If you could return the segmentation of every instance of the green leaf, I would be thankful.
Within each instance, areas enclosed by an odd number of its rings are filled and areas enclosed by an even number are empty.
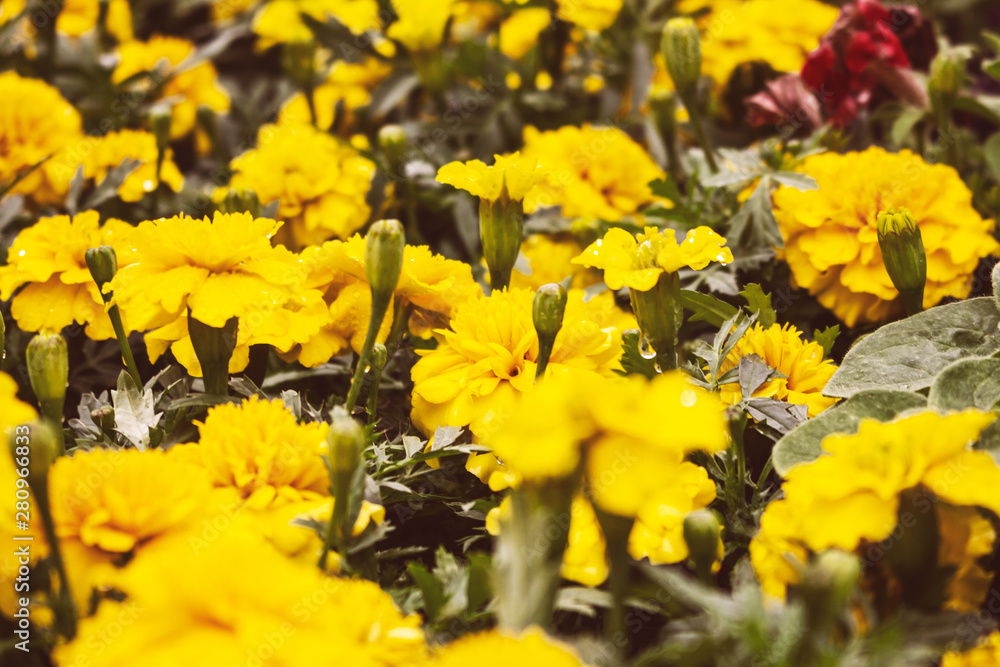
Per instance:
[[[1000,399],[1000,358],[978,358],[976,359],[962,359],[951,364],[938,375],[931,387],[928,397],[928,406],[944,411],[961,410],[968,408],[976,408],[990,411]]]
[[[985,142],[983,146],[984,157],[993,174],[996,179],[1000,180],[1000,131],[990,136]]]
[[[762,327],[766,329],[776,322],[777,316],[776,312],[772,306],[770,293],[765,293],[759,284],[752,283],[745,286],[744,290],[738,293],[747,301],[749,312],[758,314],[758,321]]]
[[[654,195],[667,199],[676,204],[680,202],[684,201],[684,197],[675,181],[667,174],[664,178],[651,181],[648,185]]]
[[[488,554],[480,552],[468,553],[468,570],[467,603],[469,612],[474,612],[481,606],[489,602],[492,595],[492,561]]]
[[[859,341],[846,355],[840,367],[825,388],[824,394],[837,397],[848,397],[867,389],[892,389],[915,391],[930,387],[938,374],[954,361],[965,358],[987,357],[1000,350],[1000,311],[992,297],[982,297],[936,307],[903,320],[885,326]]]
[[[95,209],[104,202],[116,196],[119,188],[129,176],[141,166],[142,161],[126,157],[119,165],[108,171],[104,179],[91,193],[79,210],[86,210]]]
[[[755,354],[751,354],[741,358],[737,367],[738,371],[738,380],[743,397],[750,398],[774,373],[774,369],[770,368],[762,357]]]
[[[642,375],[649,379],[654,378],[657,374],[654,360],[643,357],[639,350],[641,334],[637,328],[624,331],[623,336],[621,364],[626,375],[636,374]]]
[[[926,115],[926,110],[907,106],[901,112],[893,124],[890,135],[893,146],[902,146],[905,141],[910,135],[917,124],[923,120]]]
[[[835,342],[840,333],[840,329],[839,325],[834,325],[821,330],[814,331],[813,340],[822,346],[824,351],[824,358],[828,358]]]
[[[681,302],[684,308],[694,313],[690,321],[705,321],[714,326],[719,326],[736,315],[740,309],[711,295],[691,290],[680,290]]]
[[[138,388],[132,378],[126,371],[121,371],[117,383],[117,390],[111,392],[115,413],[115,430],[125,437],[139,450],[145,450],[150,444],[150,429],[156,427],[162,414],[155,412],[155,401],[152,390]]]
[[[731,218],[729,236],[731,241],[738,241],[745,238],[750,247],[784,247],[784,242],[773,211],[770,190],[770,177],[763,177],[753,193],[736,215]]]
[[[803,192],[813,190],[817,190],[819,187],[817,181],[812,177],[802,173],[789,171],[780,171],[772,173],[770,177],[782,185],[796,189]]]
[[[793,404],[770,398],[750,398],[743,402],[749,415],[759,422],[762,422],[780,434],[787,434],[807,420],[807,405]]]
[[[984,60],[982,64],[983,71],[1000,82],[1000,35],[988,31],[984,31],[983,36],[989,44],[996,57],[991,60]]]
[[[424,608],[428,621],[432,622],[437,619],[441,609],[446,601],[443,584],[419,562],[411,561],[407,566],[407,571],[422,593]]]
[[[902,391],[868,390],[861,392],[805,422],[783,437],[775,445],[773,451],[773,465],[778,474],[783,476],[794,466],[816,460],[822,454],[821,441],[827,436],[834,433],[856,434],[861,419],[873,419],[887,422],[906,410],[926,407],[926,399],[919,394]]]

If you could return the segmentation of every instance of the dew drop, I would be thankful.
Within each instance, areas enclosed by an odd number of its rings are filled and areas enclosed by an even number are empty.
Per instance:
[[[152,180],[145,180],[143,183],[143,187],[146,192],[152,192],[155,188],[156,183]]]
[[[639,341],[638,348],[640,355],[645,359],[653,359],[657,356],[655,352],[652,348],[648,340],[645,336],[642,336]]]
[[[663,371],[658,361],[654,361],[654,370],[658,373],[662,375]]]
[[[686,390],[681,393],[680,400],[681,404],[685,407],[691,408],[696,404],[697,400],[697,396],[695,392],[691,390]]]
[[[18,252],[18,256],[23,257],[25,256],[26,252],[27,251],[23,249]]]

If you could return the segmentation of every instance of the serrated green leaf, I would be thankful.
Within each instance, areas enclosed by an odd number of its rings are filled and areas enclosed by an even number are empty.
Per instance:
[[[824,358],[828,358],[835,342],[840,333],[840,329],[839,325],[834,325],[821,330],[815,330],[813,336],[813,340],[822,346],[824,351]]]
[[[794,466],[816,460],[822,453],[821,442],[826,436],[835,433],[856,433],[861,419],[875,419],[879,421],[889,421],[905,410],[926,407],[926,399],[918,393],[882,390],[877,389],[858,392],[852,397],[805,422],[780,439],[775,445],[773,451],[773,465],[778,474],[783,476]]]
[[[750,197],[743,205],[741,209],[731,218],[729,226],[729,236],[731,242],[745,240],[749,247],[784,247],[784,241],[773,212],[770,190],[770,178],[766,176],[761,178],[759,183]]]
[[[745,286],[743,291],[738,293],[747,301],[748,309],[751,313],[757,313],[757,320],[765,330],[777,321],[777,313],[772,306],[770,293],[765,293],[759,284],[752,283]]]
[[[653,194],[659,197],[667,199],[676,204],[683,201],[684,197],[676,183],[668,174],[664,178],[651,181],[648,185]]]
[[[774,369],[770,368],[762,357],[754,353],[741,358],[737,367],[738,379],[743,398],[749,398],[774,374]]]
[[[902,111],[896,119],[891,128],[890,139],[893,145],[898,147],[904,144],[905,140],[909,137],[916,125],[922,121],[926,115],[926,110],[907,106]]]
[[[419,562],[412,561],[406,565],[410,576],[422,593],[425,614],[430,622],[436,621],[446,600],[442,583]]]
[[[787,434],[808,419],[807,406],[789,403],[770,398],[748,398],[743,403],[749,415],[759,422],[762,422],[779,434]]]
[[[639,350],[641,334],[636,328],[624,331],[623,335],[621,364],[625,374],[630,375],[635,374],[642,375],[650,380],[657,375],[655,360],[643,357]]]
[[[779,171],[771,174],[771,178],[782,185],[796,189],[803,192],[819,189],[818,182],[812,177],[803,173],[788,171]]]
[[[885,326],[862,339],[847,353],[841,365],[824,390],[828,396],[848,397],[867,389],[889,389],[916,391],[930,387],[938,374],[954,361],[965,358],[987,357],[1000,350],[1000,312],[992,297],[982,297],[936,307],[908,318]]]
[[[714,326],[720,326],[739,312],[738,308],[711,295],[691,290],[681,289],[680,293],[682,306],[693,313],[690,321],[705,321]]]

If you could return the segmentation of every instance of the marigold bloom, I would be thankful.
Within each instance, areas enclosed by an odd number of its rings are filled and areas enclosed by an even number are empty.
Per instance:
[[[990,667],[1000,663],[1000,631],[993,631],[979,642],[975,647],[962,652],[950,651],[944,654],[941,663],[941,667]]]
[[[169,534],[182,533],[190,527],[203,510],[210,489],[207,475],[196,467],[173,459],[160,450],[147,451],[94,449],[59,458],[52,467],[49,476],[53,520],[78,605],[83,609],[87,608],[92,588],[113,585],[120,574],[118,567],[123,556],[148,547],[151,542]]]
[[[551,15],[547,8],[541,7],[533,7],[515,11],[507,19],[503,21],[499,29],[499,49],[505,55],[516,60],[521,58],[537,45],[539,34],[550,25]]]
[[[367,30],[378,30],[381,26],[378,3],[374,0],[270,0],[253,18],[253,30],[258,36],[257,49],[262,50],[277,44],[292,42],[305,42],[314,39],[313,32],[301,21],[301,14],[305,14],[321,22],[332,16],[352,32],[359,35]]]
[[[528,194],[543,177],[545,171],[540,169],[537,160],[521,156],[519,151],[507,156],[495,155],[494,165],[488,166],[478,159],[465,162],[452,162],[441,167],[437,175],[437,181],[464,190],[481,199],[489,201],[497,201],[505,193],[513,201],[524,200]]]
[[[105,601],[95,616],[82,620],[76,639],[56,649],[57,663],[74,664],[85,658],[95,667],[132,664],[139,654],[147,667],[165,667],[181,664],[239,664],[260,653],[263,645],[273,650],[267,664],[276,667],[295,667],[313,663],[394,667],[414,667],[425,662],[427,650],[418,615],[403,616],[393,602],[374,582],[328,578],[315,569],[288,561],[252,533],[231,530],[196,550],[184,535],[145,552],[126,569],[118,584],[129,596],[124,603]],[[267,637],[281,638],[281,646],[267,644]],[[278,586],[260,583],[262,573]],[[103,642],[104,650],[94,653],[95,642]],[[110,630],[117,638],[112,642],[104,642]]]
[[[129,251],[126,242],[134,228],[119,220],[109,220],[101,227],[97,211],[85,211],[71,218],[65,215],[42,218],[19,234],[8,251],[8,263],[0,268],[0,299],[10,299],[18,287],[25,286],[11,301],[11,313],[21,329],[28,331],[59,331],[75,322],[86,325],[86,335],[99,340],[114,337],[114,332],[102,298],[85,262],[85,250],[102,245],[110,245],[116,248],[120,261],[128,261]]]
[[[490,429],[488,425],[518,393],[532,390],[535,380],[538,350],[538,337],[532,321],[532,292],[519,288],[469,300],[458,308],[448,330],[436,331],[443,339],[436,349],[420,352],[421,358],[410,371],[414,383],[411,419],[422,432],[432,434],[438,426],[470,426],[474,433]],[[620,367],[621,335],[619,330],[608,325],[614,310],[613,304],[599,301],[583,302],[581,292],[572,293],[564,315],[563,326],[556,338],[546,374],[560,373],[569,369],[596,375],[610,375]]]
[[[248,361],[247,344],[270,344],[283,352],[315,335],[326,322],[328,314],[319,291],[301,288],[306,272],[298,257],[282,247],[272,248],[270,239],[282,223],[244,213],[226,214],[216,213],[212,221],[181,216],[140,223],[128,240],[134,252],[131,263],[120,262],[120,270],[110,284],[116,302],[128,316],[128,325],[134,330],[151,331],[146,340],[151,358],[155,360],[169,346],[191,374],[200,374],[186,330],[187,312],[207,326],[222,328],[232,316],[240,319],[237,349],[230,363],[231,373],[244,369]]]
[[[451,16],[455,0],[392,0],[392,5],[398,17],[387,29],[386,36],[402,44],[412,53],[428,52],[434,50],[441,44],[445,27]]]
[[[350,119],[353,111],[369,103],[372,90],[392,72],[392,66],[372,56],[360,63],[335,62],[325,81],[317,86],[313,93],[316,113],[316,126],[323,130],[329,130],[333,123],[338,104],[343,103],[344,112]],[[307,125],[313,123],[307,101],[303,93],[297,93],[286,102],[279,113],[278,123],[285,125]]]
[[[313,529],[290,524],[295,517],[327,511],[316,518],[328,519],[330,515],[329,475],[322,459],[325,452],[328,424],[320,422],[299,424],[280,400],[264,401],[252,396],[239,405],[227,404],[211,408],[204,422],[195,422],[201,435],[198,443],[174,446],[169,456],[189,462],[205,470],[213,487],[213,502],[227,512],[246,513],[251,527],[262,534],[282,552],[315,563],[323,544]],[[363,501],[362,513],[355,528],[358,534],[371,522],[382,523],[385,508]]]
[[[56,31],[72,37],[78,37],[95,28],[99,17],[100,5],[99,0],[65,0],[56,20]],[[128,0],[110,0],[108,7],[107,24],[108,32],[122,42],[133,39],[132,18]],[[0,5],[0,25],[24,10],[27,3],[23,0],[1,0]],[[30,34],[25,36],[34,38],[37,32],[30,23],[31,19],[29,15],[22,19],[25,31]]]
[[[641,291],[649,291],[654,287],[662,274],[675,272],[684,267],[702,269],[712,262],[730,263],[734,260],[731,250],[725,246],[726,239],[707,227],[701,226],[688,232],[684,240],[678,244],[674,230],[648,227],[636,237],[621,228],[610,228],[604,237],[590,245],[572,262],[586,266],[604,270],[604,281],[611,288],[615,290],[627,287]]]
[[[109,172],[127,159],[138,160],[140,164],[118,188],[119,197],[125,202],[138,202],[146,194],[157,188],[156,174],[157,149],[155,136],[148,132],[137,130],[120,130],[97,137],[89,137],[79,146],[67,150],[52,159],[52,171],[58,170],[66,180],[66,191],[78,167],[83,166],[85,180],[95,185],[101,183]],[[176,193],[183,187],[184,179],[173,159],[173,149],[167,148],[160,174],[161,181]]]
[[[186,135],[195,128],[197,108],[203,104],[218,112],[228,111],[230,104],[228,95],[219,85],[215,68],[210,62],[203,62],[183,71],[177,71],[177,67],[196,53],[194,44],[181,38],[168,36],[152,36],[148,42],[134,41],[126,42],[119,47],[120,60],[112,75],[112,81],[117,84],[140,72],[149,71],[154,72],[148,80],[144,79],[134,84],[144,91],[150,91],[163,83],[158,99],[178,97],[180,101],[172,106],[171,137],[176,139]],[[166,69],[157,72],[157,65],[166,60]]]
[[[904,149],[896,155],[874,146],[863,152],[827,153],[807,157],[797,170],[816,178],[820,189],[805,192],[784,186],[774,193],[774,211],[786,243],[784,253],[796,285],[807,290],[849,326],[883,321],[902,311],[901,301],[884,266],[877,238],[877,213],[899,207],[909,208],[919,227],[927,255],[927,279],[923,304],[927,309],[947,297],[968,297],[973,273],[981,257],[1000,252],[1000,246],[992,235],[994,221],[983,219],[972,206],[972,195],[955,170],[943,164],[929,165],[919,156]]]
[[[254,190],[262,203],[279,202],[278,217],[288,222],[288,228],[278,241],[297,248],[320,243],[332,237],[345,239],[367,222],[371,213],[366,198],[375,170],[375,164],[362,156],[357,149],[309,125],[267,125],[259,130],[257,147],[235,158],[230,165],[234,172],[229,188]]]
[[[644,150],[619,129],[611,127],[596,127],[586,124],[581,127],[565,126],[557,130],[542,132],[531,126],[524,129],[523,159],[536,159],[545,171],[545,179],[526,197],[525,210],[529,212],[545,206],[560,206],[565,217],[590,217],[616,221],[624,216],[634,214],[657,199],[647,184],[665,175]]]
[[[945,608],[961,612],[974,612],[978,609],[994,577],[993,573],[985,570],[979,563],[992,553],[997,536],[989,519],[981,514],[977,508],[967,507],[956,507],[943,503],[936,503],[935,509],[940,535],[938,562],[941,566],[954,569],[946,588]]]
[[[0,73],[0,96],[5,102],[0,109],[0,184],[10,183],[43,160],[78,142],[83,137],[80,115],[61,95],[57,89],[40,80],[23,78],[13,72]],[[22,194],[40,204],[54,204],[62,201],[69,185],[44,164],[26,175],[10,192]]]
[[[786,585],[798,582],[798,570],[787,560],[786,552],[805,563],[807,550],[818,552],[832,547],[853,551],[864,541],[875,543],[887,539],[896,527],[901,493],[920,487],[932,493],[937,500],[954,508],[980,507],[1000,514],[1000,504],[994,491],[1000,481],[1000,469],[987,452],[970,449],[982,430],[996,419],[996,414],[970,410],[945,416],[928,411],[901,417],[887,424],[865,419],[855,435],[831,434],[821,442],[827,455],[788,470],[783,486],[784,498],[768,505],[761,520],[761,531],[751,544],[751,559],[766,592],[782,596]],[[976,540],[962,539],[958,528],[959,534],[941,544],[945,564],[965,560],[952,555],[956,549],[976,549]],[[956,604],[962,605],[963,591],[954,589]],[[966,522],[969,532],[984,533],[975,524]]]
[[[723,362],[719,373],[724,373],[737,366],[741,358],[753,354],[761,357],[768,366],[783,376],[770,379],[754,392],[753,397],[767,397],[808,407],[808,416],[813,417],[835,404],[838,399],[822,396],[822,390],[838,368],[832,361],[824,358],[824,350],[818,343],[804,341],[801,333],[794,326],[775,324],[766,329],[757,322],[741,339]],[[722,400],[734,406],[744,398],[738,382],[720,385]]]
[[[623,0],[558,0],[557,16],[585,30],[600,31],[612,25],[617,17],[623,5]]]
[[[607,378],[592,374],[564,374],[545,379],[529,396],[515,404],[509,417],[484,441],[509,468],[527,483],[537,484],[549,479],[567,477],[582,463],[591,498],[603,511],[623,516],[635,516],[643,505],[663,489],[663,480],[678,478],[685,454],[695,450],[722,451],[729,445],[722,402],[716,397],[694,386],[680,372],[669,372],[649,381],[639,377]]]
[[[38,417],[33,407],[17,398],[18,387],[13,378],[5,373],[0,372],[0,411],[0,437],[6,439],[9,429],[32,421]]]
[[[797,72],[803,65],[809,52],[817,47],[823,34],[835,23],[838,13],[837,9],[817,0],[683,0],[677,4],[677,10],[687,14],[694,14],[708,8],[696,20],[703,33],[702,46],[702,72],[721,85],[725,84],[736,67],[744,62],[763,61],[779,72]]]
[[[463,667],[473,664],[483,667],[508,667],[513,664],[531,667],[542,665],[549,667],[583,667],[583,664],[572,649],[549,638],[538,627],[533,627],[518,635],[509,635],[497,630],[493,630],[466,635],[453,642],[438,649],[428,664],[429,667]]]
[[[593,270],[588,269],[572,261],[582,253],[583,249],[571,236],[563,235],[532,234],[525,239],[521,246],[520,253],[521,257],[512,274],[511,287],[536,290],[543,285],[562,282],[565,278],[571,278],[571,288],[582,289],[601,282],[600,274]]]
[[[308,248],[302,253],[302,262],[309,273],[303,285],[320,291],[329,309],[329,321],[318,333],[284,356],[312,368],[349,349],[360,352],[364,342],[370,316],[371,296],[365,265],[366,240],[364,236],[356,235],[346,241],[330,241],[321,246]],[[425,246],[405,246],[402,271],[389,310],[392,314],[402,306],[413,309],[407,326],[414,335],[428,337],[431,330],[445,326],[457,306],[472,298],[482,295],[482,290],[473,280],[470,267],[466,264],[434,254]],[[393,317],[386,316],[379,334],[378,342],[384,342],[393,323]]]

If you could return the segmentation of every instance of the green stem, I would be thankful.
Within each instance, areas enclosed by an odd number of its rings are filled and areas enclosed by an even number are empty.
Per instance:
[[[47,478],[34,484],[35,496],[45,535],[49,546],[50,556],[55,566],[60,583],[60,591],[53,608],[59,633],[68,640],[72,640],[76,636],[77,622],[77,614],[58,538],[56,534],[54,521],[51,511]]]
[[[348,413],[352,413],[356,405],[364,379],[365,373],[369,364],[372,349],[376,341],[377,336],[391,299],[391,295],[381,295],[373,292],[371,314],[369,325],[364,345],[359,356],[357,364],[348,395],[345,406]]]
[[[404,335],[408,330],[408,323],[414,308],[413,304],[405,299],[400,299],[395,309],[393,322],[385,344],[387,353],[386,357],[387,361],[392,358],[400,346]]]
[[[719,171],[712,147],[705,132],[700,111],[697,106],[697,101],[694,94],[690,94],[683,97],[684,104],[688,111],[691,128],[697,142],[702,149],[704,153],[710,169],[713,174]]]
[[[535,380],[536,382],[543,377],[550,359],[554,344],[554,338],[551,340],[545,340],[539,337],[539,353],[536,370]]]
[[[730,450],[730,459],[728,469],[726,491],[727,503],[731,510],[735,511],[744,505],[746,478],[746,462],[744,442],[744,433],[747,420],[746,411],[734,409],[729,420],[732,443]]]
[[[617,665],[622,663],[626,654],[628,636],[625,625],[625,599],[629,583],[629,573],[631,558],[628,552],[628,541],[634,522],[633,518],[625,517],[609,514],[595,507],[595,511],[606,539],[606,551],[610,569],[608,582],[612,599],[612,605],[605,619],[605,638],[614,649],[616,654],[615,659]]]
[[[923,312],[923,288],[916,290],[906,290],[901,292],[901,296],[908,316],[912,316]]]
[[[143,385],[137,366],[126,335],[118,306],[115,305],[110,308],[108,312],[124,361],[126,369],[133,380],[137,389],[141,389]]]
[[[65,455],[65,440],[62,428],[64,404],[64,399],[60,400],[51,400],[39,401],[39,405],[44,419],[51,425],[56,442],[58,456]]]
[[[328,526],[323,548],[319,562],[319,566],[322,571],[326,570],[328,557],[330,550],[335,548],[340,556],[342,568],[347,569],[347,562],[346,535],[343,529],[343,525],[349,509],[350,485],[342,480],[334,480],[333,487],[333,507],[330,522]]]
[[[498,292],[508,288],[512,273],[512,268],[504,270],[503,269],[497,270],[490,268],[490,290]]]

